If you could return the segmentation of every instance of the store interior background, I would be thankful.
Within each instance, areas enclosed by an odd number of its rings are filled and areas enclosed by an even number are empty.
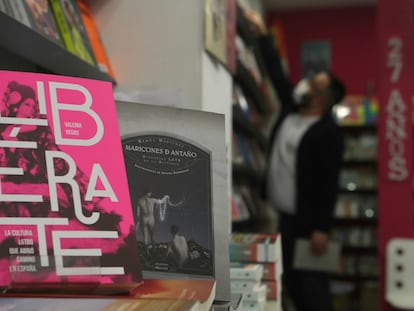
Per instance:
[[[300,58],[301,44],[306,41],[329,40],[331,47],[331,69],[345,81],[349,94],[366,94],[367,86],[373,83],[377,86],[377,69],[378,63],[376,33],[376,10],[375,1],[370,0],[348,1],[338,1],[320,0],[316,1],[294,0],[279,1],[275,0],[264,0],[267,19],[269,26],[276,21],[280,22],[284,30],[288,54],[290,77],[296,82],[300,77]]]

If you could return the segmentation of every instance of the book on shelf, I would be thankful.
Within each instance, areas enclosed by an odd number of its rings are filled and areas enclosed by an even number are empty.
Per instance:
[[[234,292],[241,292],[245,291],[247,292],[258,291],[260,286],[261,286],[260,280],[254,280],[250,279],[244,280],[246,279],[231,279],[230,283],[231,285],[231,291]]]
[[[245,311],[264,311],[266,307],[266,300],[261,300],[263,301],[243,301],[243,306],[242,310]]]
[[[12,17],[16,20],[25,25],[31,28],[31,24],[22,0],[0,0],[0,11],[1,11]]]
[[[85,28],[87,34],[96,60],[97,66],[101,71],[106,73],[114,79],[115,79],[115,75],[113,71],[103,43],[92,12],[85,0],[77,0],[77,2],[79,9]]]
[[[0,10],[26,26],[34,30],[59,45],[63,45],[52,13],[48,1],[44,0],[40,1],[34,0],[0,0]]]
[[[173,311],[196,311],[209,310],[200,308],[199,302],[195,301],[179,299],[153,299],[117,298],[91,298],[77,297],[75,301],[73,298],[66,298],[16,297],[2,297],[0,300],[0,310],[15,311],[60,310],[78,310],[101,311],[115,311],[119,310],[138,311],[152,310]]]
[[[281,241],[279,234],[244,233],[233,233],[230,243],[230,260],[233,261],[268,262],[276,262],[281,259]]]
[[[53,14],[63,42],[67,50],[91,65],[94,66],[96,65],[94,54],[78,7],[76,0],[49,0]]]
[[[258,301],[267,300],[267,285],[263,283],[260,282],[252,288],[240,288],[238,285],[234,286],[233,292],[241,293],[243,298],[243,301]],[[241,281],[236,281],[232,280],[231,282],[233,282],[236,284]]]
[[[231,262],[230,265],[230,275],[231,279],[236,279],[251,280],[258,281],[262,279],[263,273],[263,265],[259,264],[247,263],[235,262]]]
[[[232,221],[244,221],[249,219],[250,217],[250,213],[241,195],[241,194],[236,191],[233,190],[231,201],[232,211]]]
[[[144,279],[165,278],[215,279],[217,283],[217,291],[216,300],[230,301],[228,242],[230,238],[230,217],[228,210],[227,191],[226,160],[224,134],[224,119],[222,115],[205,112],[117,101],[117,109],[132,205],[137,224],[136,233]]]
[[[48,38],[57,44],[63,46],[63,43],[55,20],[50,6],[49,2],[45,0],[37,1],[39,0],[18,0],[15,2],[22,2],[29,18],[30,26],[32,28],[44,36]]]
[[[231,296],[231,301],[218,303],[220,302],[214,302],[212,306],[214,311],[241,311],[243,310],[243,306],[242,301],[243,303],[242,295],[239,293],[232,293]]]
[[[33,73],[0,71],[1,81],[0,89],[3,99],[1,103],[0,178],[1,187],[0,200],[0,288],[11,289],[68,288],[119,287],[124,284],[128,286],[142,282],[135,229],[121,144],[111,83],[86,79]]]
[[[281,273],[281,271],[279,271],[282,267],[280,263],[278,262],[276,263],[261,263],[261,264],[263,268],[263,275],[262,280],[266,281],[269,280],[269,281],[276,280],[280,277]]]
[[[265,286],[266,284],[266,296],[268,300],[280,300],[281,290],[281,279],[277,280],[262,280],[262,282]]]

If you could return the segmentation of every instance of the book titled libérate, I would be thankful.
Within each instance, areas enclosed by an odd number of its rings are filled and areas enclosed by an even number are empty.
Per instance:
[[[107,82],[52,75],[5,71],[0,71],[1,116],[0,125],[0,287],[11,288],[28,284],[61,284],[82,283],[115,284],[140,282],[141,276],[135,230],[121,145],[111,84]]]

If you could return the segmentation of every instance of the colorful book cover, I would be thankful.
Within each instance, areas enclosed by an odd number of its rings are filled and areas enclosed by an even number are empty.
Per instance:
[[[33,297],[29,298],[25,297],[2,297],[0,300],[0,310],[6,311],[64,311],[86,310],[93,311],[119,311],[123,310],[134,311],[148,311],[152,310],[175,311],[196,311],[200,310],[198,301],[175,299],[146,299],[124,298],[76,298],[76,301],[72,298],[45,298]]]
[[[30,21],[30,27],[59,45],[63,45],[62,42],[50,5],[47,0],[12,0],[14,2],[25,10],[28,17]]]
[[[226,151],[224,137],[224,119],[222,115],[198,111],[147,105],[117,101],[117,109],[132,205],[136,221],[136,233],[144,279],[153,278],[215,278],[217,282],[217,293],[224,296],[217,300],[230,301],[228,245],[229,240],[221,237],[230,235],[230,217],[227,199]]]
[[[49,0],[58,28],[65,46],[67,50],[92,65],[96,64],[92,48],[89,41],[88,36],[83,23],[76,0]]]
[[[115,284],[140,281],[141,277],[132,210],[130,202],[122,151],[116,119],[116,112],[111,84],[107,82],[43,74],[1,71],[0,91],[2,95],[0,125],[0,270],[0,287],[12,287],[21,284],[54,284],[89,283]]]
[[[114,79],[116,78],[113,71],[108,57],[95,22],[94,17],[89,7],[84,0],[79,0],[77,1],[79,9],[86,31],[88,35],[89,41],[93,50],[97,65],[100,70],[106,73]]]

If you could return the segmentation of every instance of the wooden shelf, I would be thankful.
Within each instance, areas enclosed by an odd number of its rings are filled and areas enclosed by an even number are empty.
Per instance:
[[[0,29],[4,29],[0,34],[0,48],[10,52],[42,68],[47,72],[62,75],[101,80],[108,81],[114,83],[116,82],[108,75],[102,72],[96,67],[92,66],[68,51],[63,47],[50,40],[36,31],[17,21],[5,14],[0,12]]]

